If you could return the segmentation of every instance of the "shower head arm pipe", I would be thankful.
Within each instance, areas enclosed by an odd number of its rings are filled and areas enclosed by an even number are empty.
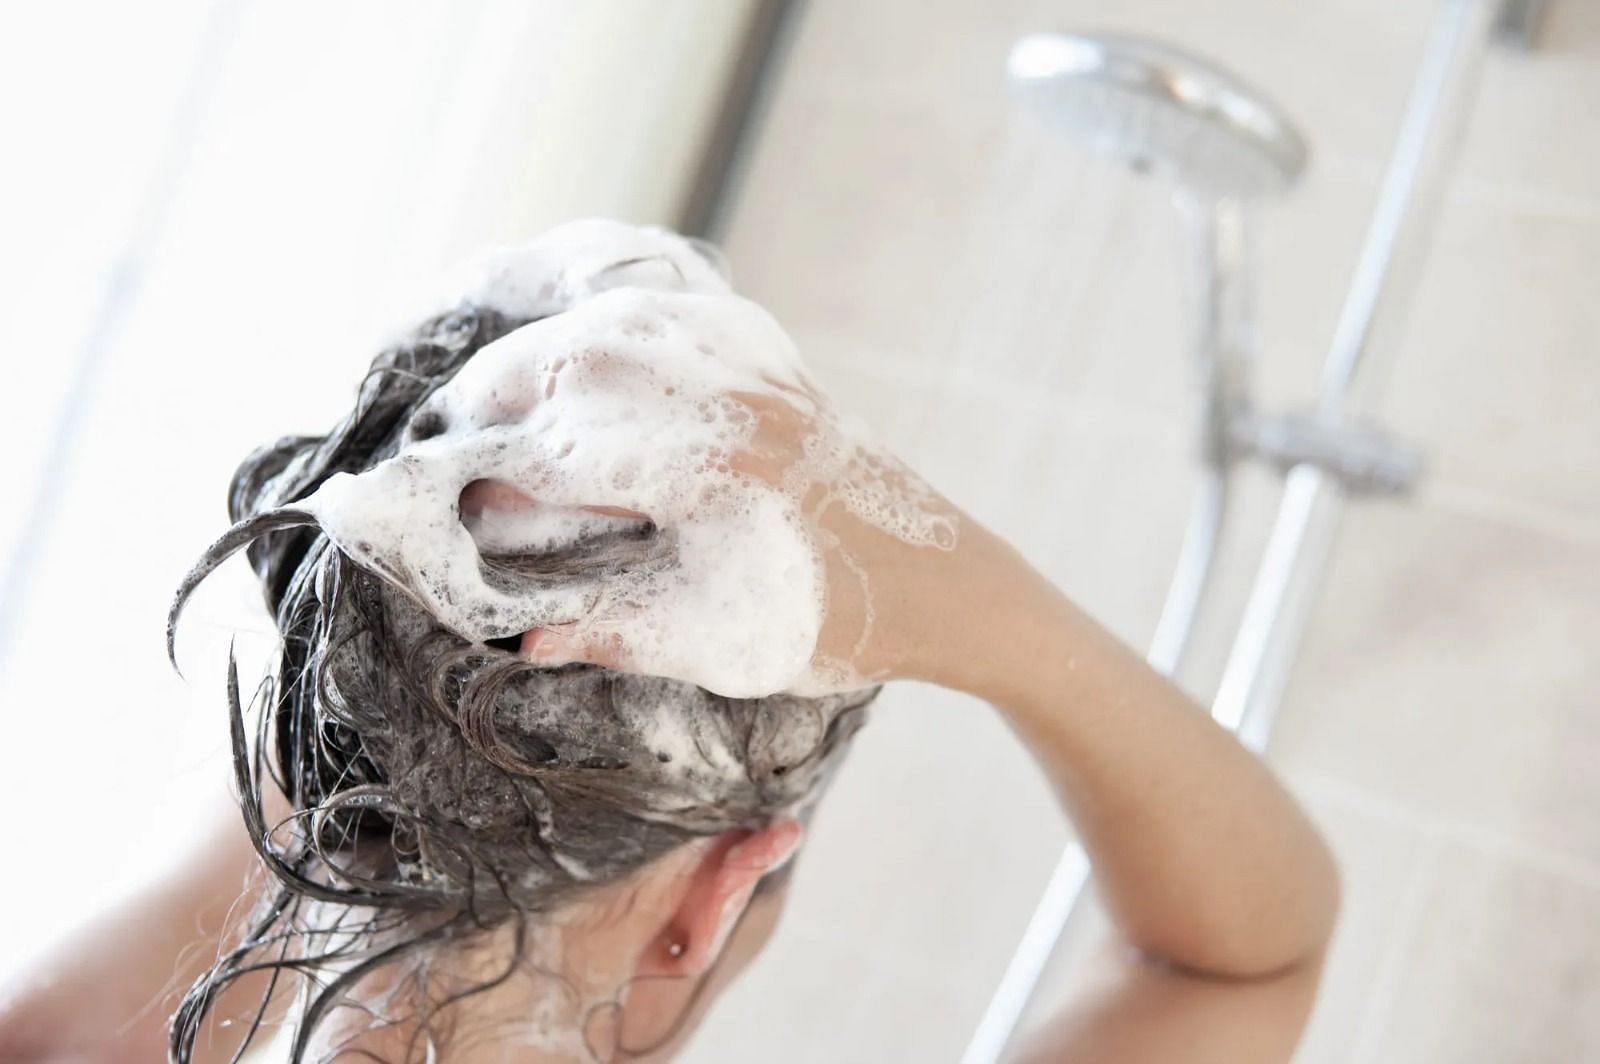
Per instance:
[[[1173,198],[1184,220],[1184,234],[1192,267],[1187,273],[1194,278],[1191,295],[1191,344],[1200,400],[1198,423],[1201,460],[1208,468],[1222,469],[1235,457],[1233,424],[1250,410],[1250,371],[1258,346],[1255,313],[1254,228],[1250,210],[1236,198],[1210,199],[1180,189]]]
[[[1185,221],[1184,234],[1194,268],[1186,272],[1197,280],[1191,290],[1194,367],[1201,397],[1196,424],[1203,479],[1194,496],[1178,559],[1146,657],[1151,666],[1169,676],[1176,675],[1185,657],[1211,577],[1228,508],[1229,469],[1239,447],[1236,426],[1249,418],[1249,364],[1255,353],[1253,242],[1249,211],[1236,200],[1213,200],[1180,190],[1173,198]]]

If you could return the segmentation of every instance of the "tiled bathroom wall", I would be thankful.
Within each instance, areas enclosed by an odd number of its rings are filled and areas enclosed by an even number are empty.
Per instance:
[[[1391,429],[1427,447],[1431,470],[1416,499],[1351,506],[1269,755],[1332,839],[1346,870],[1346,910],[1300,1060],[1311,1062],[1600,1060],[1600,381],[1600,4],[1553,0],[1535,51],[1495,50],[1484,64],[1479,99],[1378,409]],[[1148,640],[1175,553],[1191,474],[1180,245],[1164,191],[1079,156],[1015,114],[1003,92],[1003,56],[1017,34],[1042,29],[1119,29],[1159,36],[1222,62],[1280,103],[1308,135],[1315,159],[1299,189],[1261,212],[1262,395],[1275,406],[1309,401],[1436,5],[1375,0],[1136,0],[1113,6],[1074,0],[813,1],[806,7],[727,237],[739,282],[789,325],[829,386],[938,486],[1016,542],[1043,570],[1132,643]],[[1066,836],[1060,817],[1024,752],[984,705],[935,690],[892,689],[820,816],[775,946],[725,999],[696,1043],[692,1060],[955,1061],[981,1012]],[[1247,481],[1209,629],[1186,680],[1202,693],[1214,678],[1277,496],[1270,475]]]

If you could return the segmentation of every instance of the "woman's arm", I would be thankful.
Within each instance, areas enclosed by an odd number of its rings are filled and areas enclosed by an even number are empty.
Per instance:
[[[1171,683],[1072,604],[1005,543],[973,521],[964,520],[957,547],[948,553],[909,555],[858,527],[851,535],[872,550],[896,553],[892,616],[878,619],[902,630],[899,638],[884,634],[897,673],[969,692],[996,705],[1046,772],[1085,845],[1109,913],[1130,941],[1151,954],[1200,973],[1258,977],[1317,958],[1329,937],[1339,905],[1335,861],[1317,832],[1267,768]]]
[[[1076,965],[1059,1011],[1022,1041],[1015,1059],[1022,1064],[1145,1064],[1155,1061],[1189,1064],[1282,1064],[1293,1056],[1311,1012],[1321,974],[1319,963],[1301,964],[1269,979],[1238,980],[1198,977],[1168,966],[1142,963],[1108,929],[1094,951]]]
[[[789,525],[808,529],[819,553],[826,600],[806,684],[843,676],[855,683],[901,678],[922,679],[974,694],[999,708],[1047,773],[1084,842],[1112,916],[1129,939],[1147,952],[1200,972],[1246,977],[1279,971],[1317,955],[1330,934],[1339,896],[1335,865],[1324,843],[1271,773],[1182,693],[1066,599],[1003,541],[949,503],[896,460],[849,433],[816,396],[734,393],[757,419],[745,449],[720,466],[724,482],[685,480],[676,496],[693,501],[713,487],[746,493],[766,484],[787,503]],[[684,661],[659,658],[649,641],[632,646],[619,633],[673,623],[659,596],[626,594],[626,586],[603,607],[557,630],[537,629],[522,644],[534,659],[548,663],[578,660],[693,680]],[[685,527],[710,519],[692,504],[666,513],[645,513],[624,490],[614,497],[566,500]],[[851,454],[850,463],[817,463],[816,454]],[[607,366],[649,382],[646,367]],[[896,528],[940,530],[932,536],[890,534]],[[795,595],[813,595],[809,581],[796,581]],[[701,654],[727,656],[718,648],[701,646]]]

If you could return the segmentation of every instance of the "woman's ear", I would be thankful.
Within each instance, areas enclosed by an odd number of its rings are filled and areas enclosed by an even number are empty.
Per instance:
[[[677,906],[656,936],[648,943],[636,969],[640,975],[699,976],[715,962],[761,878],[789,860],[801,841],[802,827],[792,818],[756,831],[732,831],[718,837],[690,873],[690,881]]]

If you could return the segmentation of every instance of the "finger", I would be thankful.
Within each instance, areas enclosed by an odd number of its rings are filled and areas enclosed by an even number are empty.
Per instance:
[[[461,492],[458,503],[458,511],[464,521],[492,514],[510,515],[551,514],[576,510],[597,515],[647,523],[653,521],[648,514],[640,510],[614,505],[570,505],[556,506],[536,498],[516,485],[504,480],[488,478],[480,478],[469,482]]]
[[[556,627],[531,629],[524,635],[521,647],[522,656],[534,664],[549,667],[581,662],[625,672],[630,660],[621,637],[614,633],[599,633],[579,634],[573,625],[565,629]]]
[[[640,511],[617,506],[601,505],[586,505],[579,508],[600,515],[617,517],[643,521],[651,521],[649,515]]]

